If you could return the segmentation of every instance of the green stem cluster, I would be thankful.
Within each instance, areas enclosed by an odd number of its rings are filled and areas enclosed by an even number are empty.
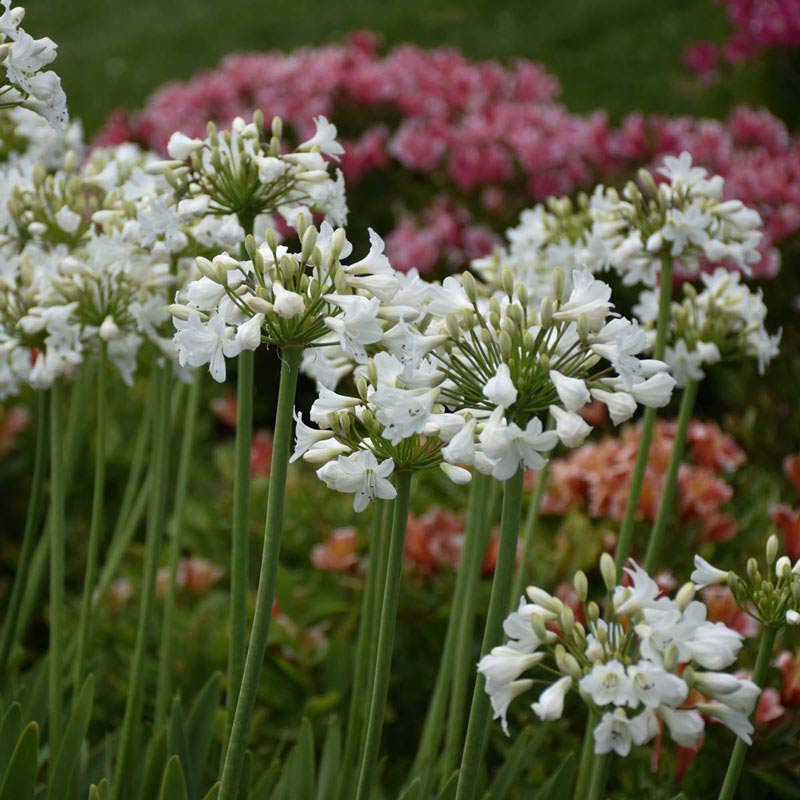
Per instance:
[[[372,793],[374,772],[379,750],[390,672],[404,551],[411,483],[413,474],[410,470],[396,473],[395,484],[397,493],[394,503],[391,536],[389,544],[381,614],[379,624],[378,646],[374,666],[374,680],[367,723],[365,740],[357,785],[356,800],[368,800]]]
[[[485,655],[497,642],[502,630],[502,621],[508,609],[521,517],[521,507],[524,472],[520,470],[505,482],[500,538],[488,612],[480,654]],[[457,800],[474,800],[478,791],[478,779],[487,741],[490,712],[489,700],[485,693],[485,678],[478,673],[474,688],[464,750],[462,757],[456,793]]]
[[[282,349],[282,360],[270,475],[270,488],[267,507],[264,541],[254,619],[238,698],[223,766],[218,800],[234,800],[238,795],[242,766],[250,730],[251,719],[269,632],[276,582],[281,540],[288,465],[291,444],[292,414],[302,348],[289,347]]]

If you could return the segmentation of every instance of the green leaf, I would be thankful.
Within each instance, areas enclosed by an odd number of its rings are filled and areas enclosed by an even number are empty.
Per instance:
[[[22,714],[23,720],[36,721],[42,724],[48,720],[48,683],[49,673],[48,669],[49,657],[46,656],[40,660],[32,671],[33,679],[28,685],[22,705]]]
[[[207,764],[209,751],[213,738],[215,717],[220,704],[221,682],[221,673],[215,672],[197,695],[187,717],[185,726],[189,755],[198,777],[204,772],[203,767]],[[199,796],[196,792],[193,797]]]
[[[107,779],[102,779],[98,785],[92,784],[89,791],[89,800],[110,800],[110,787]]]
[[[157,796],[161,781],[163,768],[168,756],[166,727],[162,725],[156,734],[151,737],[148,746],[145,760],[144,777],[140,799],[149,800]]]
[[[72,775],[79,756],[89,723],[93,701],[94,679],[93,675],[89,675],[84,683],[76,701],[65,730],[55,758],[51,765],[49,772],[48,790],[47,795],[48,800],[67,800],[72,782]]]
[[[167,763],[164,773],[159,796],[161,800],[188,800],[188,795],[186,783],[183,770],[181,766],[180,759],[176,756],[172,756]]]
[[[798,788],[796,781],[774,772],[770,772],[766,770],[752,770],[753,774],[760,780],[776,791],[782,798],[800,798],[800,788]]]
[[[191,758],[186,731],[186,723],[180,698],[177,694],[173,701],[167,731],[167,751],[169,756],[178,756],[184,773],[187,778],[187,791],[191,797],[195,797],[195,778],[196,772],[194,763]]]
[[[444,785],[438,797],[438,800],[455,800],[458,781],[458,772],[456,769]]]
[[[572,787],[574,766],[573,768],[574,756],[570,755],[552,775],[536,795],[536,800],[564,800],[569,797],[570,788]]]
[[[221,783],[217,782],[211,788],[207,794],[201,800],[217,800],[219,794]]]
[[[252,768],[253,756],[251,750],[246,750],[242,766],[239,791],[239,800],[248,800],[250,793],[250,788],[252,777]]]
[[[492,783],[488,795],[494,800],[503,800],[518,782],[519,777],[526,765],[530,763],[534,753],[539,747],[544,736],[545,728],[539,728],[535,734],[531,734],[530,730],[524,731],[517,739],[506,756],[503,764]]]
[[[310,721],[305,717],[301,724],[298,740],[289,757],[287,765],[287,786],[288,796],[292,798],[310,798],[314,796],[315,773],[313,731]]]
[[[8,764],[0,790],[0,800],[33,800],[38,766],[38,748],[39,732],[37,723],[32,722],[22,732],[17,742]]]
[[[337,791],[341,754],[341,727],[338,718],[334,716],[328,720],[328,728],[321,756],[317,787],[316,800],[334,800]]]
[[[0,779],[2,779],[5,767],[9,762],[12,753],[22,731],[22,708],[19,702],[14,702],[8,708],[0,721]]]
[[[421,777],[416,777],[405,789],[398,798],[398,800],[419,800],[419,792],[421,788]]]
[[[247,800],[273,800],[272,793],[278,781],[280,774],[280,759],[275,757],[266,771],[265,771],[247,796]]]

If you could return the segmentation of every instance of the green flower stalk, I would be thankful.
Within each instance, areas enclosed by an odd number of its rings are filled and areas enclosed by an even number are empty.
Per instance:
[[[77,650],[74,663],[73,688],[76,698],[84,682],[87,652],[92,632],[92,598],[96,588],[98,555],[104,520],[103,512],[105,490],[107,421],[107,344],[102,340],[97,360],[97,408],[94,483],[90,526],[86,554],[86,563],[77,637]]]
[[[50,750],[57,752],[62,733],[62,719],[64,696],[64,661],[63,657],[64,627],[65,497],[64,455],[63,450],[64,394],[62,380],[55,380],[50,391],[50,510],[48,526],[49,536],[50,571],[49,646],[48,668],[49,672],[48,693],[49,714],[48,719]]]
[[[264,540],[255,612],[241,685],[221,776],[219,800],[234,800],[238,796],[241,773],[269,630],[277,576],[281,539],[288,464],[291,444],[292,414],[297,380],[302,350],[297,347],[287,347],[282,350],[282,360],[270,475],[270,487],[267,509]]]
[[[366,736],[357,785],[356,800],[368,800],[372,793],[374,772],[381,736],[384,710],[387,696],[403,559],[409,503],[413,471],[397,472],[395,479],[396,496],[394,503],[392,525],[380,621],[377,654],[374,670],[375,674],[366,731]]]

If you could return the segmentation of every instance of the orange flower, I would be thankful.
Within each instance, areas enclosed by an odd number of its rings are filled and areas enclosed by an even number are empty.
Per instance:
[[[360,558],[357,552],[357,541],[358,537],[357,530],[351,526],[332,531],[323,543],[314,546],[311,553],[311,560],[316,569],[335,571],[351,571],[357,568],[360,563]]]
[[[732,593],[727,587],[717,586],[708,586],[701,591],[701,598],[708,608],[709,618],[713,621],[723,623],[746,637],[753,637],[757,635],[759,630],[759,623],[747,614],[737,605]]]
[[[406,534],[405,551],[405,560],[407,564],[426,574],[434,574],[444,565],[455,569],[460,560],[463,543],[463,521],[458,515],[439,507],[434,507],[421,516],[409,514]]]
[[[794,654],[788,651],[783,651],[776,659],[774,663],[781,671],[783,679],[780,694],[781,702],[790,707],[800,706],[800,655]]]
[[[251,444],[250,455],[250,474],[254,477],[269,477],[270,473],[273,447],[273,438],[272,434],[266,431],[258,431],[254,436]]]
[[[232,428],[236,428],[237,418],[237,403],[235,395],[230,394],[219,397],[213,398],[211,402],[211,410],[222,423]]]
[[[792,561],[796,561],[800,556],[800,508],[793,508],[784,504],[776,504],[770,507],[770,514],[773,521],[782,533],[786,554]]]

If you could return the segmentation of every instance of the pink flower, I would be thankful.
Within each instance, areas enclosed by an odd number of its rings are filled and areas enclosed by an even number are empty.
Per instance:
[[[691,70],[696,73],[698,77],[709,83],[715,76],[719,55],[718,46],[712,42],[701,42],[699,41],[692,44],[684,51],[683,58],[684,65]]]
[[[331,532],[323,543],[314,545],[311,554],[311,562],[317,569],[335,571],[354,571],[359,565],[361,560],[357,552],[357,543],[358,539],[357,530],[351,527],[337,529]]]

